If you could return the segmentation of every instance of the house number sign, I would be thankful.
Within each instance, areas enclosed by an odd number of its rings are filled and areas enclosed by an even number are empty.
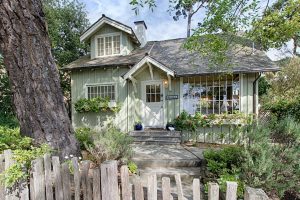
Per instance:
[[[179,98],[179,96],[177,95],[166,95],[166,100],[175,100]]]

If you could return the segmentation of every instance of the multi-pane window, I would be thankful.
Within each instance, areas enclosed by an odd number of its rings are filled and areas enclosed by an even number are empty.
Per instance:
[[[111,84],[107,84],[103,85],[93,85],[87,86],[87,95],[88,99],[90,99],[98,97],[106,98],[107,96],[111,101],[115,101],[116,100],[116,96],[115,94],[116,90],[115,89],[115,85]]]
[[[97,55],[100,56],[115,55],[119,55],[120,53],[120,35],[117,35],[113,36],[109,36],[101,37],[97,38]]]
[[[233,75],[215,76],[204,76],[184,78],[183,81],[183,109],[187,111],[188,113],[193,114],[197,112],[201,112],[203,114],[211,114],[232,113],[239,110],[240,86],[238,73]]]
[[[148,84],[150,85],[146,85],[146,101],[147,103],[160,102],[161,100],[161,85],[159,84]]]

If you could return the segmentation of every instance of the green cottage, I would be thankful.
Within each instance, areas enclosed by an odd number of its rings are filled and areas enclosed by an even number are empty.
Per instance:
[[[233,57],[233,74],[220,76],[221,72],[217,72],[210,68],[208,61],[201,57],[196,53],[192,53],[183,48],[186,38],[157,41],[147,41],[146,37],[147,27],[144,21],[134,22],[135,26],[134,30],[128,26],[103,15],[99,20],[83,33],[80,40],[90,44],[90,54],[83,57],[69,64],[63,69],[71,71],[72,124],[75,128],[83,126],[99,129],[111,121],[124,132],[132,131],[137,120],[142,122],[144,127],[155,128],[163,128],[184,110],[193,115],[197,112],[204,114],[215,114],[240,112],[250,114],[258,114],[258,79],[262,72],[274,72],[280,70],[261,50],[255,49],[251,43]],[[98,112],[80,112],[75,110],[75,104],[81,99],[93,99],[97,97],[108,98],[108,102],[104,101],[103,104],[106,109]]]

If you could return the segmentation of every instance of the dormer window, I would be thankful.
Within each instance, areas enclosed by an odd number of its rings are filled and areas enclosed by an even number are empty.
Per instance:
[[[97,48],[96,46],[97,52],[97,57],[108,56],[116,55],[120,55],[121,49],[120,44],[121,46],[121,38],[120,34],[116,34],[112,35],[108,35],[96,37],[96,42]]]

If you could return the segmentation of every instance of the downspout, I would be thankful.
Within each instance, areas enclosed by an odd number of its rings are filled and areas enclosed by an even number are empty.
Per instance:
[[[127,134],[129,131],[129,121],[128,116],[129,118],[129,111],[128,113],[129,109],[128,107],[129,105],[129,84],[128,79],[126,79],[126,83],[127,87],[126,86],[127,90]]]
[[[261,76],[261,73],[259,73],[258,77],[254,80],[253,85],[253,113],[256,117],[256,114],[257,104],[255,104],[259,102],[256,102],[256,94],[257,96],[256,90],[256,86],[258,81]]]

